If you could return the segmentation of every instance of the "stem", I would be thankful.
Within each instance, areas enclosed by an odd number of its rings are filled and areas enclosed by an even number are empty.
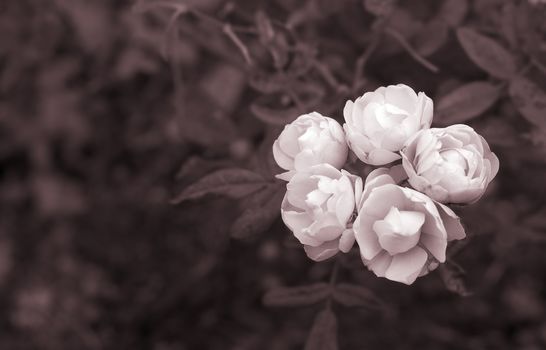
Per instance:
[[[413,49],[403,36],[397,31],[391,28],[385,28],[385,32],[395,39],[415,60],[426,68],[435,73],[439,72],[439,68],[423,57]]]
[[[332,286],[334,286],[337,280],[339,269],[339,259],[335,259],[330,278],[329,283]]]
[[[531,63],[544,74],[546,75],[546,66],[545,66],[541,63],[535,58],[531,58]]]
[[[332,87],[338,92],[343,92],[348,90],[347,86],[338,82],[337,78],[334,76],[329,67],[328,67],[317,59],[313,58],[312,60],[313,66],[327,83]]]
[[[331,292],[335,288],[335,285],[337,280],[339,269],[339,258],[335,258],[337,259],[334,262],[334,263],[330,277],[329,283]],[[329,309],[331,308],[332,300],[332,295],[330,292],[330,294],[326,302],[326,308]]]
[[[235,44],[242,54],[246,62],[249,66],[253,66],[253,61],[246,46],[240,39],[233,30],[231,26],[231,25],[226,23],[222,27],[223,32],[229,37],[234,44]]]
[[[170,49],[170,44],[173,42],[170,39],[174,30],[174,35],[178,36],[178,30],[175,25],[179,17],[187,11],[182,8],[178,8],[174,13],[169,20],[165,31],[164,38],[162,45],[160,50],[163,57],[167,61],[172,58],[171,55],[172,53]]]
[[[375,35],[371,42],[363,53],[357,60],[355,66],[355,74],[352,86],[353,93],[356,93],[359,87],[360,83],[360,78],[364,72],[364,68],[367,62],[368,61],[378,45],[380,36],[378,32],[378,35]]]

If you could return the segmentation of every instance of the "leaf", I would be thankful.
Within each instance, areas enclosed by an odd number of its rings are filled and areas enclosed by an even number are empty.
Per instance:
[[[307,339],[304,350],[338,350],[337,333],[337,320],[336,316],[332,310],[328,308],[320,312],[316,317]]]
[[[465,282],[463,278],[465,272],[459,266],[452,263],[445,263],[439,268],[440,274],[445,286],[448,290],[461,296],[468,296],[472,294],[468,289]]]
[[[523,117],[533,124],[542,128],[546,129],[546,93],[538,86],[524,77],[519,76],[510,81],[509,93],[516,107]]]
[[[196,199],[204,196],[208,194],[214,194],[227,196],[233,198],[242,198],[264,187],[267,183],[262,176],[251,171],[239,168],[231,168],[217,171],[204,177],[197,182],[189,186],[184,190],[176,198],[172,200],[172,203],[177,204],[184,201]]]
[[[468,11],[468,4],[467,0],[445,0],[442,4],[438,13],[439,20],[445,21],[445,23],[452,27],[457,27],[464,19]]]
[[[428,56],[432,54],[445,44],[448,38],[449,30],[447,24],[443,20],[435,19],[426,24],[417,34],[413,40],[415,49],[418,53],[424,56]]]
[[[500,96],[500,89],[496,86],[488,82],[482,81],[478,81],[465,84],[448,93],[440,98],[437,104],[435,115],[436,120],[443,125],[459,123],[467,121],[480,115],[493,105],[497,101]]]
[[[283,126],[290,123],[298,117],[301,113],[300,109],[296,107],[289,108],[284,110],[273,109],[268,107],[261,106],[257,104],[252,104],[250,107],[251,112],[260,120],[266,123],[274,125],[278,125]]]
[[[392,12],[394,8],[395,4],[395,0],[364,0],[364,6],[367,11],[374,15],[379,17],[386,16]]]
[[[382,303],[380,299],[372,292],[368,289],[364,287],[356,285],[341,283],[336,286],[333,292],[333,296],[334,300],[343,305],[349,307],[355,307],[360,306],[372,308],[376,308],[380,307]]]
[[[263,299],[264,304],[268,306],[302,306],[314,304],[325,299],[330,293],[330,286],[326,283],[318,283],[304,286],[292,287],[278,287],[266,293]]]
[[[514,56],[494,40],[477,32],[468,27],[458,28],[456,32],[458,40],[468,56],[475,64],[493,76],[503,79],[507,79],[513,76],[516,71],[516,64]]]
[[[288,82],[287,76],[280,74],[268,74],[260,72],[251,76],[249,80],[249,85],[254,89],[265,94],[270,94],[278,92],[283,90]]]
[[[199,89],[192,89],[186,88],[177,93],[175,104],[176,120],[179,126],[177,130],[182,138],[193,143],[206,147],[213,145],[225,144],[230,142],[237,137],[238,131],[232,119],[225,113],[219,113],[220,109],[215,100]]]
[[[280,186],[276,184],[263,189],[250,196],[246,204],[247,207],[231,226],[230,235],[234,238],[240,239],[249,237],[266,231],[279,216],[281,203],[285,192]]]

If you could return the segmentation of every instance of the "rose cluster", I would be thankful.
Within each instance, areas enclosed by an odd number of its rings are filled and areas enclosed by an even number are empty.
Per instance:
[[[335,120],[315,112],[303,115],[285,127],[273,145],[273,154],[278,165],[287,171],[276,176],[288,182],[281,208],[282,219],[303,246],[307,255],[316,262],[332,257],[340,251],[346,253],[357,243],[363,263],[378,276],[409,285],[445,261],[448,242],[465,238],[465,232],[459,218],[447,205],[473,203],[481,197],[499,169],[499,161],[484,139],[469,126],[460,124],[442,128],[430,128],[433,115],[433,101],[422,92],[416,93],[408,86],[401,84],[379,88],[347,103],[343,111],[345,122],[343,127]],[[365,180],[342,169],[347,162],[350,149],[363,163],[379,167],[369,173]]]

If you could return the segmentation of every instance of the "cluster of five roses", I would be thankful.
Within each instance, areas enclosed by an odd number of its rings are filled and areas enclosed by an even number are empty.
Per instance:
[[[287,171],[276,176],[288,182],[281,208],[282,219],[304,247],[306,254],[315,261],[327,259],[340,252],[348,252],[356,241],[364,264],[378,276],[411,285],[418,277],[426,274],[445,261],[448,241],[463,239],[466,233],[458,217],[446,204],[468,204],[479,200],[498,171],[499,161],[484,139],[469,126],[460,124],[442,128],[430,128],[433,115],[433,101],[422,92],[416,93],[408,86],[400,84],[379,88],[347,103],[343,111],[345,122],[343,127],[335,120],[315,112],[301,116],[286,126],[273,145],[273,154],[278,165]],[[365,180],[344,170],[350,150],[364,163],[379,167],[369,173]]]

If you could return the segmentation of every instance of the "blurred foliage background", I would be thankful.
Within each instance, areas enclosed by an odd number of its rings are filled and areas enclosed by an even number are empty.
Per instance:
[[[274,212],[261,212],[262,223],[235,221],[250,208],[263,205],[277,187],[270,187],[264,198],[238,200],[210,195],[175,206],[169,201],[183,189],[217,169],[241,167],[271,177],[269,149],[281,126],[301,113],[314,110],[341,120],[343,103],[381,85],[405,83],[435,99],[436,114],[433,125],[467,122],[486,138],[501,160],[501,171],[481,202],[458,210],[470,236],[452,251],[452,266],[445,273],[434,272],[409,287],[373,277],[352,254],[344,257],[336,281],[368,288],[383,299],[383,308],[333,306],[338,322],[337,341],[340,349],[543,349],[546,345],[546,212],[545,199],[546,139],[546,5],[540,0],[411,1],[241,0],[192,0],[135,2],[127,0],[6,0],[0,4],[0,334],[1,349],[282,349],[321,348],[305,339],[322,304],[290,308],[265,307],[262,295],[273,288],[328,282],[333,262],[310,262]]]

